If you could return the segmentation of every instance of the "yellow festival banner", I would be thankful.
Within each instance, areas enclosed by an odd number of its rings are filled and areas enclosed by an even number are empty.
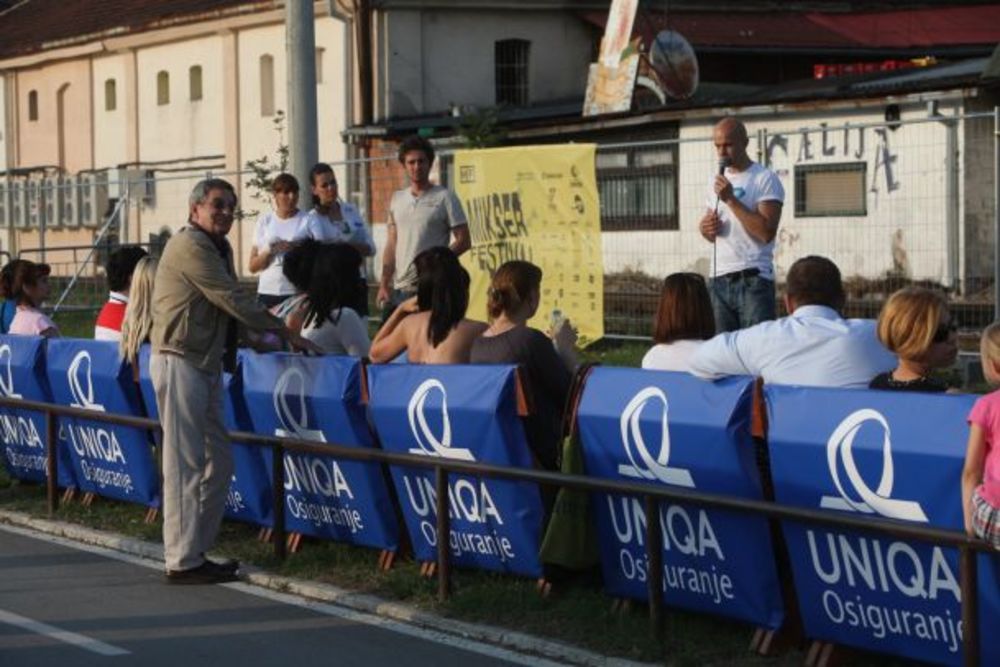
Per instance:
[[[518,259],[532,262],[543,270],[541,305],[530,326],[547,332],[554,320],[566,317],[578,331],[583,345],[603,338],[603,270],[599,202],[595,171],[595,144],[570,144],[457,151],[455,155],[456,190],[470,224],[472,249],[461,258],[472,278],[469,318],[486,319],[487,290],[493,273],[506,261]]]

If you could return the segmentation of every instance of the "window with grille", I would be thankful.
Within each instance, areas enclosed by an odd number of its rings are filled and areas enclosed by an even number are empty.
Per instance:
[[[170,102],[169,79],[169,74],[165,71],[160,71],[157,75],[157,105],[166,105]]]
[[[117,107],[116,84],[116,79],[110,78],[104,82],[104,92],[105,102],[104,106],[106,111],[114,111]]]
[[[849,163],[823,164],[796,166],[794,182],[795,192],[795,217],[867,216],[866,180],[867,162],[853,162]]]
[[[678,230],[677,197],[677,145],[669,145],[617,151],[598,151],[596,158],[596,172],[601,211],[601,227],[603,231],[658,230]]]
[[[529,104],[529,66],[530,42],[526,40],[514,39],[496,41],[495,46],[495,97],[497,105],[523,106]]]
[[[273,56],[266,54],[260,57],[260,76],[261,108],[261,116],[273,116],[275,113],[275,102],[274,61]]]
[[[201,100],[203,95],[202,88],[202,67],[198,65],[189,67],[189,97],[190,101],[196,101]]]

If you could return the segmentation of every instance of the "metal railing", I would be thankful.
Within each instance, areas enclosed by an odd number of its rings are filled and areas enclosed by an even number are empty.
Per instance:
[[[341,458],[354,461],[433,469],[435,474],[437,525],[437,536],[450,534],[449,492],[448,479],[451,474],[476,475],[590,492],[611,493],[642,497],[647,517],[658,516],[662,502],[687,503],[706,507],[760,515],[773,519],[797,521],[826,526],[888,535],[896,538],[958,548],[961,601],[963,664],[970,667],[980,665],[976,552],[996,553],[990,545],[960,532],[881,519],[868,519],[825,511],[786,506],[770,502],[639,483],[607,480],[578,475],[389,452],[378,448],[361,448],[246,432],[232,431],[227,433],[230,440],[270,449],[272,456],[272,472],[274,523],[272,531],[275,557],[281,560],[287,556],[285,517],[284,456],[286,452]],[[36,401],[0,397],[0,407],[44,412],[46,421],[47,479],[47,502],[49,515],[53,515],[58,507],[58,458],[57,454],[58,416],[79,418],[154,431],[161,430],[160,422],[147,418],[106,413]],[[651,631],[658,640],[663,640],[664,605],[663,600],[662,538],[656,520],[646,522],[646,555],[650,565],[647,585]],[[451,572],[448,539],[437,539],[437,596],[442,602],[449,597]]]

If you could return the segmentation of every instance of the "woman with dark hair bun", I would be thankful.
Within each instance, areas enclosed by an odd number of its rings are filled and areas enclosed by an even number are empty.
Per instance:
[[[528,327],[527,323],[536,313],[540,304],[541,268],[524,261],[510,261],[499,267],[492,280],[488,295],[489,328],[472,344],[471,363],[492,364],[517,364],[525,370],[525,388],[529,395],[534,410],[525,420],[525,429],[529,444],[541,468],[552,470],[558,469],[558,455],[562,433],[562,418],[572,378],[571,373],[577,365],[575,347],[576,335],[566,319],[559,321],[551,339],[539,330]]]
[[[689,360],[701,343],[715,335],[715,323],[712,305],[704,278],[697,273],[673,273],[664,280],[654,325],[653,338],[656,344],[645,354],[641,366],[645,369],[689,372]]]
[[[392,314],[374,337],[370,353],[371,360],[376,363],[388,363],[406,350],[410,363],[447,364],[468,363],[472,343],[486,328],[485,323],[465,319],[469,296],[470,277],[451,250],[444,246],[427,249],[413,260],[418,276],[417,295],[403,302]]]

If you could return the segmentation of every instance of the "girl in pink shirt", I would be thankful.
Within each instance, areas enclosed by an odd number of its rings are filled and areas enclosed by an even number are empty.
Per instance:
[[[972,536],[977,536],[992,544],[995,548],[1000,549],[1000,389],[980,398],[975,404],[969,415],[970,431],[965,464],[962,477],[962,498],[966,533]],[[984,330],[981,341],[981,360],[985,378],[994,386],[1000,385],[1000,322],[995,322]]]
[[[49,294],[48,276],[51,268],[46,264],[39,264],[26,260],[14,260],[15,265],[12,270],[11,291],[9,297],[16,301],[17,309],[9,329],[9,333],[23,335],[39,335],[49,337],[59,336],[59,331],[54,322],[39,309]]]

